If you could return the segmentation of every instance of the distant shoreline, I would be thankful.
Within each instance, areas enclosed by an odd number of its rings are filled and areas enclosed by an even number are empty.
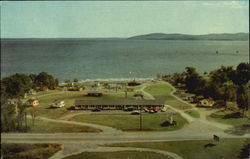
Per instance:
[[[107,82],[116,82],[120,81],[118,82],[122,81],[120,82],[125,81],[130,81],[134,80],[139,81],[145,81],[152,80],[156,79],[152,77],[153,78],[138,78],[134,77],[136,78],[103,78],[87,79],[81,79],[77,81],[80,82],[92,82],[96,81]]]
[[[212,34],[197,35],[183,34],[174,34],[156,33],[150,33],[152,34],[139,35],[128,38],[130,40],[168,40],[206,40],[227,41],[249,41],[249,33],[230,33]]]
[[[4,37],[0,38],[2,40],[50,40],[60,40],[58,39],[64,40],[68,40],[66,39],[73,40],[87,40],[91,39],[108,40],[117,39],[134,40],[138,39],[145,40],[217,40],[224,41],[222,40],[228,41],[226,40],[232,41],[236,40],[236,41],[240,40],[237,38],[242,38],[242,35],[245,39],[247,37],[247,40],[246,39],[242,40],[242,41],[248,41],[249,32],[238,32],[236,33],[219,33],[199,34],[195,35],[197,34],[169,33],[152,33],[140,35],[136,35],[128,37]]]

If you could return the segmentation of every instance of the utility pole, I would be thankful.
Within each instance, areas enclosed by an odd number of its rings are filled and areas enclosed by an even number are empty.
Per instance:
[[[27,112],[25,110],[25,123],[26,131],[28,127],[27,126]]]
[[[142,106],[140,106],[140,131],[142,131]]]
[[[116,94],[117,92],[118,87],[117,89],[118,85],[116,82]]]

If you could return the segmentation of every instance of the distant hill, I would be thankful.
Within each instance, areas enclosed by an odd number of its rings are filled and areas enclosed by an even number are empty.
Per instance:
[[[215,34],[197,35],[179,34],[173,34],[155,33],[151,33],[153,34],[148,34],[144,35],[134,36],[127,39],[144,40],[242,40],[246,41],[249,40],[249,33],[239,33],[229,34],[225,33],[221,34]]]

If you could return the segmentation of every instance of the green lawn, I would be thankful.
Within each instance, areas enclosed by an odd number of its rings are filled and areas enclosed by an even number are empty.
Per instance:
[[[36,111],[38,116],[48,117],[53,119],[58,118],[69,113],[69,111],[65,108],[69,107],[74,104],[75,100],[79,99],[86,100],[94,100],[113,99],[119,99],[124,98],[124,93],[120,92],[116,93],[103,93],[105,94],[101,97],[88,97],[83,94],[86,94],[82,91],[61,91],[61,93],[59,94],[53,94],[41,97],[38,97],[38,99],[40,104],[37,106],[33,108],[28,108],[28,112],[35,108]],[[62,108],[50,109],[47,108],[52,104],[52,102],[56,99],[65,101],[66,106]],[[130,93],[128,93],[128,98],[132,99],[132,92]]]
[[[187,93],[188,92],[177,93],[175,92],[174,94],[182,99],[189,96],[193,96],[195,94]],[[177,90],[181,90],[182,89],[176,88]]]
[[[237,126],[245,124],[249,124],[250,122],[250,120],[247,118],[231,118],[227,119],[217,118],[207,117],[208,120],[212,120],[217,122],[230,125]]]
[[[239,139],[223,139],[219,142],[212,142],[211,140],[191,141],[181,141],[159,142],[153,142],[141,143],[143,142],[135,143],[125,143],[113,144],[107,146],[112,146],[116,147],[117,146],[122,147],[120,146],[129,147],[150,148],[169,151],[177,154],[185,159],[239,159],[241,150],[247,142],[246,143],[246,139],[241,138]],[[215,146],[205,148],[204,145],[211,143],[215,144]]]
[[[45,121],[36,119],[35,122],[34,126],[32,126],[32,121],[30,120],[28,120],[28,126],[30,126],[30,131],[28,132],[37,133],[62,133],[85,132],[101,132],[101,130],[86,126],[84,126],[69,124],[60,123]]]
[[[167,156],[160,154],[152,152],[146,152],[128,151],[120,151],[116,152],[85,152],[75,155],[64,158],[62,159],[172,159],[168,156]]]
[[[223,117],[227,115],[229,115],[235,113],[240,113],[238,112],[227,110],[221,109],[219,110],[218,111],[211,114],[207,118],[208,120],[212,120],[217,122],[230,125],[237,126],[245,124],[249,124],[250,122],[250,120],[249,119],[245,117],[237,118],[230,118],[224,119]]]
[[[188,110],[184,112],[195,118],[200,118],[200,115],[198,111],[194,110]]]
[[[2,143],[1,146],[1,155],[3,155],[3,158],[6,159],[46,159],[50,158],[53,154],[60,150],[61,150],[61,146],[57,144],[22,144]]]
[[[164,100],[173,100],[171,99],[175,97],[173,97],[169,94],[173,91],[172,88],[167,85],[168,84],[162,83],[156,83],[154,84],[153,84],[145,88],[144,90],[152,95],[157,99]]]
[[[35,97],[48,94],[60,92],[60,90],[56,90],[58,89],[54,90],[42,91],[40,91],[33,95],[29,95],[28,98]]]
[[[157,83],[153,84],[145,88],[145,91],[149,93],[155,97],[157,99],[161,100],[165,100],[165,103],[179,109],[189,109],[192,107],[178,100],[170,94],[173,91],[171,87],[165,83],[160,82]]]
[[[140,116],[138,115],[100,115],[94,114],[96,115],[79,115],[72,118],[71,120],[82,122],[94,123],[97,124],[104,125],[112,127],[126,131],[138,131],[140,127]],[[160,124],[167,120],[167,116],[163,114],[143,114],[142,117],[142,127],[144,131],[169,131],[176,130],[182,128],[186,123],[187,125],[187,121],[179,115],[174,115],[173,119],[177,122],[177,126],[162,127]]]

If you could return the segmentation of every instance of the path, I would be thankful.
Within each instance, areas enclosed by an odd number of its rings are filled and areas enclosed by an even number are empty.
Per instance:
[[[102,130],[102,133],[109,133],[118,134],[122,132],[123,131],[110,127],[101,125],[90,123],[78,122],[74,121],[70,121],[58,119],[51,119],[43,117],[37,117],[37,119],[38,119],[46,121],[59,123],[70,124],[83,126],[87,126]],[[75,115],[77,115],[76,113]]]
[[[141,91],[143,94],[144,95],[144,99],[153,100],[155,99],[154,96],[149,93],[143,90],[145,89],[145,88],[149,86],[149,85],[150,84],[146,83],[142,85],[144,86],[138,90]]]
[[[73,145],[73,144],[71,145],[67,145],[67,147],[63,147],[63,149],[68,149],[66,150],[71,151],[71,154],[69,155],[65,154],[65,152],[64,151],[60,151],[50,158],[51,159],[58,159],[60,158],[69,156],[78,154],[84,152],[109,152],[126,151],[137,151],[142,152],[144,151],[149,152],[153,152],[165,155],[165,156],[169,156],[175,159],[181,159],[183,158],[174,153],[166,151],[154,149],[148,148],[144,148],[126,147],[106,147],[100,146],[98,147],[90,144],[86,144],[80,145],[82,144],[77,145]]]
[[[171,87],[173,91],[169,94],[174,97],[181,102],[182,102],[188,105],[192,106],[192,109],[198,111],[200,115],[200,118],[199,119],[191,117],[192,116],[188,115],[189,117],[186,116],[185,110],[179,110],[175,108],[172,106],[167,106],[178,112],[185,118],[189,121],[191,122],[196,121],[200,122],[204,124],[206,124],[202,126],[204,127],[206,125],[210,126],[219,128],[224,130],[227,129],[231,128],[233,126],[229,125],[223,124],[211,121],[208,121],[206,117],[207,116],[207,112],[206,111],[202,111],[196,107],[195,106],[194,104],[191,104],[183,100],[179,97],[174,94],[176,92],[176,88],[172,86],[172,85],[167,82],[163,82],[165,83],[170,87]]]
[[[215,133],[222,138],[234,138],[239,137],[237,138],[247,137],[247,135],[243,136],[235,136],[221,132],[217,131],[213,132],[207,132],[191,131],[189,132],[185,130],[177,130],[179,131],[163,132],[143,132],[139,133],[133,132],[132,133],[124,132],[120,134],[106,133],[46,133],[41,134],[29,133],[5,133],[1,134],[2,143],[55,143],[62,144],[63,148],[61,152],[59,152],[52,157],[52,159],[60,159],[63,157],[81,152],[88,151],[92,151],[99,150],[100,145],[116,143],[139,142],[161,142],[172,141],[195,140],[212,140],[212,136],[214,132]],[[106,148],[102,148],[103,151]]]
[[[40,117],[41,120],[47,120],[45,121],[80,125],[93,127],[104,131],[100,133],[46,133],[41,134],[27,133],[2,133],[1,138],[3,143],[54,143],[63,144],[63,149],[51,157],[51,159],[60,159],[66,156],[79,153],[88,151],[94,152],[130,150],[145,151],[149,151],[163,154],[171,156],[176,159],[182,158],[176,154],[166,151],[151,149],[123,147],[101,147],[100,145],[108,144],[112,143],[137,142],[149,142],[172,141],[195,140],[199,140],[212,139],[213,133],[223,138],[237,138],[248,137],[248,134],[241,136],[235,136],[228,134],[224,133],[225,126],[218,123],[209,122],[204,117],[197,119],[192,117],[187,114],[182,110],[177,109],[169,105],[165,105],[175,111],[179,113],[186,119],[190,122],[190,123],[180,130],[164,132],[165,131],[157,132],[124,132],[110,127],[94,124],[71,121],[63,120],[61,119],[68,119],[73,116],[69,116],[59,119],[51,119]],[[149,85],[145,84],[141,89],[147,100],[148,99],[155,99],[152,95],[143,90]],[[178,100],[187,104],[190,105],[175,95],[173,93],[177,90],[170,85],[168,85],[174,89],[170,94]],[[192,105],[193,109],[199,110]]]

